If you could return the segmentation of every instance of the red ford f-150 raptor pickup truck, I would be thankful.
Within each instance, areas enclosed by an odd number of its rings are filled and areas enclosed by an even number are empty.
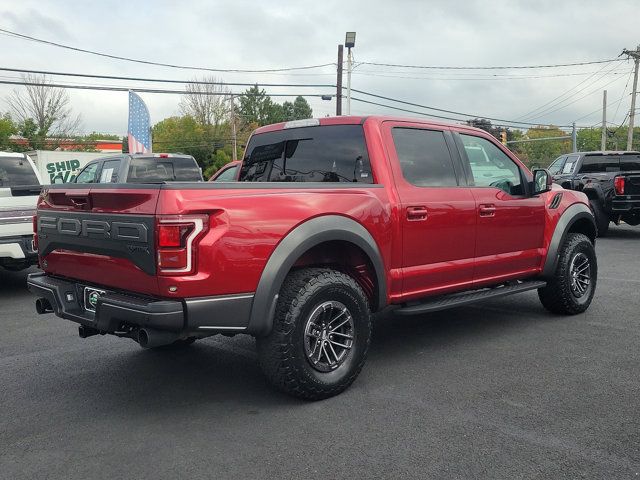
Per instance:
[[[259,361],[269,381],[285,392],[306,399],[321,399],[340,393],[352,383],[364,365],[371,338],[372,314],[385,309],[400,315],[420,314],[536,289],[545,308],[557,314],[576,314],[587,310],[596,289],[595,223],[585,194],[554,186],[547,170],[528,171],[514,155],[483,130],[416,119],[347,116],[284,123],[257,128],[248,142],[237,182],[139,184],[54,185],[43,190],[34,224],[42,272],[29,275],[28,284],[40,313],[51,312],[80,324],[80,337],[108,333],[136,340],[142,347],[180,346],[214,334],[248,334],[256,337]],[[482,149],[482,165],[470,161],[468,151],[476,158]]]

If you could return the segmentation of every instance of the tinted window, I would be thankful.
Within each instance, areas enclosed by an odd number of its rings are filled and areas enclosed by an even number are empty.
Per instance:
[[[240,181],[303,182],[350,182],[373,183],[373,178],[361,125],[337,125],[333,126],[321,126],[287,129],[252,136],[246,151],[240,174]]]
[[[237,166],[233,166],[228,168],[224,171],[217,177],[216,177],[215,181],[227,182],[231,181],[235,181],[236,178]]]
[[[552,163],[548,168],[549,172],[553,175],[555,175],[559,174],[562,170],[564,163],[566,159],[566,156],[562,156],[555,159]]]
[[[23,157],[0,157],[0,187],[7,187],[25,185],[38,185],[39,182],[28,160]]]
[[[99,183],[117,183],[119,180],[119,176],[120,160],[110,160],[104,162],[101,171],[100,176]]]
[[[579,158],[579,155],[571,155],[567,157],[567,160],[563,167],[561,171],[562,174],[568,174],[572,173],[575,168],[576,165]]]
[[[457,181],[452,160],[445,139],[443,132],[419,129],[405,128],[393,128],[392,133],[398,158],[404,178],[411,184],[422,187],[433,186],[457,186]]]
[[[131,159],[127,182],[135,183],[140,182],[184,181],[202,181],[201,172],[194,159],[190,157],[171,157],[167,158],[153,157],[139,157]]]
[[[640,155],[622,155],[620,162],[621,170],[624,171],[640,171]]]
[[[512,195],[523,195],[524,191],[522,182],[520,169],[516,163],[506,155],[503,151],[490,141],[484,138],[467,135],[460,135],[463,144],[468,157],[475,186],[482,187],[491,187],[498,188]]]
[[[582,165],[580,169],[580,173],[596,173],[615,172],[620,171],[620,157],[618,156],[592,155],[584,157]]]
[[[75,183],[96,183],[96,176],[99,163],[90,163],[78,174],[75,180]]]

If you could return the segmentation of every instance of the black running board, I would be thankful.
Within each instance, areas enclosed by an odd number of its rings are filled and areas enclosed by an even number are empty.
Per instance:
[[[414,315],[438,311],[471,304],[487,300],[523,292],[540,288],[546,286],[546,281],[530,280],[491,288],[442,296],[426,300],[417,304],[410,304],[394,310],[394,313],[400,315]]]

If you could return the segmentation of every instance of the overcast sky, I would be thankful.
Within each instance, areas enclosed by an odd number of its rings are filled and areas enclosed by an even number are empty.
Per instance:
[[[343,43],[346,30],[357,31],[355,61],[444,66],[537,65],[615,59],[624,48],[633,49],[640,43],[640,4],[638,0],[578,1],[366,1],[181,1],[85,1],[3,0],[0,4],[0,28],[77,47],[158,62],[218,68],[257,69],[335,63],[338,43]],[[632,62],[531,70],[466,71],[426,70],[359,65],[354,69],[353,88],[439,108],[505,119],[518,119],[571,89],[565,100],[531,121],[544,123],[592,125],[601,119],[602,89],[608,89],[610,122],[620,124],[629,110]],[[203,73],[113,60],[0,35],[3,67],[186,80]],[[127,93],[71,90],[72,109],[81,115],[84,130],[125,135],[127,126]],[[219,79],[231,82],[335,84],[335,65],[320,69],[279,74],[215,74]],[[179,112],[179,95],[142,93],[154,123]],[[352,114],[400,114],[390,109],[352,102]],[[335,113],[335,103],[309,98],[316,117]],[[334,93],[333,88],[266,88],[272,93]],[[61,82],[135,86],[141,83],[60,78]],[[7,111],[6,97],[14,87],[0,84],[0,111]],[[0,71],[0,79],[7,80],[18,75]],[[181,86],[145,85],[176,89]],[[491,74],[508,76],[486,79]],[[511,78],[517,76],[543,78]]]

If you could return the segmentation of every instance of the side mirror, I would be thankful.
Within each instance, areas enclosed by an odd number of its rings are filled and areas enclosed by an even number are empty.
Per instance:
[[[547,192],[551,190],[553,181],[553,178],[550,172],[546,169],[533,169],[533,191],[534,195],[535,195]]]

